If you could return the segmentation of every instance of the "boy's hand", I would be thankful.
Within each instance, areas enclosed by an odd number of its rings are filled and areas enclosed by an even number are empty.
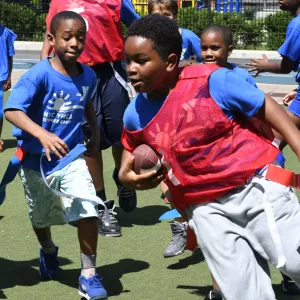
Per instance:
[[[67,153],[69,150],[67,144],[57,136],[45,130],[44,129],[43,133],[39,139],[39,140],[41,144],[45,150],[45,154],[47,158],[48,161],[51,161],[50,152],[51,152],[59,158],[63,158],[62,157],[67,155]]]
[[[143,190],[152,189],[156,187],[160,184],[160,182],[164,180],[164,174],[158,173],[157,171],[153,171],[146,173],[138,175],[133,171],[134,156],[131,156],[126,165],[121,170],[119,174],[119,178],[122,183],[126,186],[131,189],[139,190]]]
[[[3,91],[6,91],[10,89],[11,87],[11,76],[9,76],[7,80],[3,82]]]
[[[283,100],[283,104],[286,106],[288,106],[292,103],[289,102],[293,101],[297,93],[297,91],[292,91],[290,92],[284,96]]]
[[[101,136],[100,131],[96,131],[96,133],[93,133],[92,137],[91,138],[86,144],[87,152],[86,150],[86,155],[89,156],[93,155],[95,153],[99,152],[100,146]]]
[[[248,73],[249,72],[257,71],[256,72],[254,76],[255,77],[256,77],[260,74],[258,73],[264,72],[266,68],[269,64],[269,60],[265,54],[263,54],[263,59],[251,59],[252,61],[251,63],[247,63],[246,65],[251,67],[248,69]]]

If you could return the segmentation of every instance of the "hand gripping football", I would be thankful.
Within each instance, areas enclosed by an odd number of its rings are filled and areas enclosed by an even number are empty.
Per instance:
[[[135,158],[133,167],[136,174],[141,174],[153,171],[154,170],[159,171],[162,167],[161,161],[156,153],[152,148],[145,144],[143,144],[139,146],[133,151],[133,155]]]

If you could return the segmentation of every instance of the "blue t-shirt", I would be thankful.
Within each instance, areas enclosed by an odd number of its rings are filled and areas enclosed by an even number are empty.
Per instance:
[[[229,64],[231,64],[233,68],[232,71],[242,78],[255,87],[258,88],[255,81],[250,73],[244,69],[241,68],[232,63]]]
[[[232,71],[225,68],[220,68],[211,74],[209,81],[209,89],[212,97],[217,104],[228,118],[229,119],[234,118],[237,114],[241,114],[248,118],[251,117],[257,113],[264,103],[265,96],[263,92],[250,84]],[[139,93],[131,102],[126,109],[124,116],[124,124],[127,130],[132,131],[139,130],[145,127],[154,117],[158,112],[164,103],[165,99],[158,100],[148,99],[146,94]]]
[[[13,56],[15,54],[14,45],[14,41],[16,40],[17,36],[16,34],[7,28],[0,24],[0,81],[4,81],[8,79],[9,71],[8,58],[9,56]]]
[[[297,82],[300,83],[299,65],[300,61],[300,15],[298,15],[298,16],[292,19],[289,23],[286,32],[286,38],[284,42],[280,48],[279,47],[278,51],[280,55],[288,58],[295,62],[293,70],[298,72],[296,79]]]
[[[120,16],[121,22],[125,24],[128,28],[130,26],[132,22],[140,18],[140,17],[136,12],[134,9],[132,2],[129,0],[123,0],[122,3],[121,7]]]
[[[200,43],[201,43],[200,39],[196,34],[191,31],[187,29],[180,28],[182,39],[182,51],[180,59],[180,61],[187,60],[192,56],[196,56],[196,60],[197,62],[201,62],[200,49]]]
[[[51,162],[45,166],[47,175],[66,166],[79,155],[87,149],[83,144],[83,137],[81,124],[84,114],[85,107],[95,91],[96,85],[96,76],[93,70],[86,66],[82,65],[82,73],[76,76],[69,77],[62,74],[55,70],[51,65],[47,57],[26,72],[20,79],[13,89],[6,105],[5,110],[12,109],[21,110],[34,122],[45,129],[61,138],[68,145],[70,152],[60,160],[54,155],[51,156]],[[15,126],[14,125],[12,134],[18,139],[18,145],[21,145],[28,153],[23,163],[24,167],[33,169],[39,172],[39,163],[40,155],[45,151],[37,139]]]

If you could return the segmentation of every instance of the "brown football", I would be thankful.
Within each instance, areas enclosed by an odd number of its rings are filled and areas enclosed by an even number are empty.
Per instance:
[[[135,157],[134,164],[134,170],[136,174],[141,174],[149,172],[154,170],[159,171],[162,167],[161,161],[156,153],[152,148],[145,144],[143,144],[139,146],[133,151],[133,156]]]

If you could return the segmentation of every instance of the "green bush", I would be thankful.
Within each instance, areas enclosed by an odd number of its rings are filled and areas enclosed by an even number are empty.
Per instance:
[[[272,50],[276,50],[281,46],[285,39],[286,28],[292,17],[288,12],[287,12],[280,11],[272,15],[267,16],[264,21],[265,27],[267,31],[267,48]]]
[[[18,40],[43,40],[43,34],[45,31],[45,14],[35,12],[34,10],[24,5],[12,3],[7,3],[4,1],[0,1],[0,23],[15,32],[18,36]]]

